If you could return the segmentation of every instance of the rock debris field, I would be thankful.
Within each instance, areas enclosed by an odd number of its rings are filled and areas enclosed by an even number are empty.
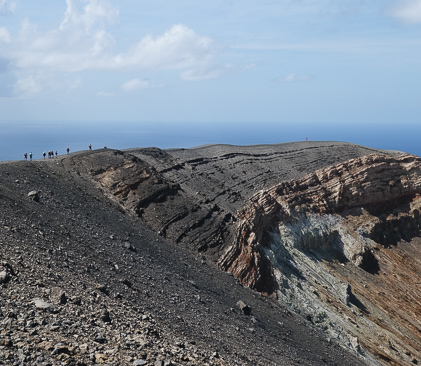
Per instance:
[[[3,162],[0,167],[0,364],[7,365],[223,365],[362,365],[364,362],[309,326],[308,321],[294,314],[272,299],[244,286],[230,274],[218,269],[215,259],[229,245],[230,231],[229,226],[235,213],[256,190],[330,164],[369,153],[371,149],[343,143],[299,143],[254,147],[209,146],[196,149],[161,150],[157,149],[133,149],[122,152],[110,149],[81,152],[43,161]],[[131,182],[115,175],[128,162],[142,167],[136,176],[146,176],[142,181]],[[139,207],[131,192],[154,176],[153,184],[144,188],[147,199]],[[208,207],[214,214],[212,225],[200,220],[202,213],[206,216]],[[153,218],[162,218],[162,210],[174,219],[156,223]],[[207,235],[199,236],[201,224],[205,225]],[[154,193],[157,187],[163,187],[164,196]],[[197,221],[194,228],[187,230],[192,219]],[[215,163],[223,157],[227,164]],[[217,236],[214,225],[222,230]]]

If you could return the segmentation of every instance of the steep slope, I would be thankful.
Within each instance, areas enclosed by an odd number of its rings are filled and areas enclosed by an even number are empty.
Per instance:
[[[180,243],[189,248],[193,248],[212,256],[216,261],[226,246],[233,240],[233,229],[237,210],[244,206],[249,198],[260,189],[269,187],[281,181],[298,178],[317,169],[371,153],[377,150],[343,142],[300,142],[274,145],[241,146],[213,145],[189,149],[160,150],[155,148],[139,149],[130,149],[106,162],[104,158],[91,156],[81,157],[81,164],[87,167],[85,173],[87,179],[94,178],[106,192],[119,201],[121,205],[138,216],[151,228],[174,243]],[[154,173],[144,173],[147,179],[141,178],[139,172],[148,169]],[[136,179],[143,179],[143,183],[135,183]]]
[[[211,145],[192,149],[161,150],[156,148],[140,148],[123,151],[105,150],[82,152],[47,161],[4,164],[0,166],[0,188],[1,210],[0,241],[2,292],[1,305],[0,360],[29,363],[40,356],[38,363],[104,364],[157,364],[166,359],[177,365],[219,365],[252,364],[263,365],[324,364],[357,365],[361,363],[410,365],[419,363],[420,336],[419,159],[399,152],[382,151],[340,142],[301,142],[287,144],[252,146]],[[43,310],[39,299],[51,305]],[[337,343],[355,355],[337,349]],[[218,271],[217,266],[235,276]]]
[[[100,171],[86,171],[86,179],[93,179],[124,208],[137,215],[149,227],[172,242],[204,253],[218,262],[221,268],[231,272],[248,286],[269,295],[274,294],[282,304],[301,314],[330,337],[374,364],[374,358],[387,364],[414,364],[419,360],[419,262],[416,244],[419,233],[417,201],[419,172],[417,159],[398,152],[385,152],[345,143],[321,142],[244,147],[220,145],[162,151],[158,149],[132,149],[118,155],[119,163],[113,162]],[[147,173],[148,179],[133,184],[133,178],[138,176],[141,166],[153,166],[153,173]],[[402,279],[408,271],[414,272],[410,281],[389,281],[388,277]],[[406,246],[396,245],[402,238],[413,243]],[[84,157],[86,167],[94,164],[89,157]],[[396,303],[401,304],[400,312],[395,311]]]
[[[0,164],[0,287],[0,363],[8,365],[163,365],[274,365],[310,364],[315,365],[359,365],[359,361],[308,328],[301,320],[275,303],[242,286],[231,276],[219,271],[206,258],[185,250],[146,228],[140,219],[128,213],[118,201],[126,196],[107,180],[104,171],[112,169],[130,173],[130,164],[139,164],[138,175],[147,180],[132,183],[134,188],[151,179],[147,192],[171,191],[173,197],[180,189],[161,177],[152,166],[128,156],[120,161],[122,154],[114,150],[82,153],[45,161]],[[248,306],[244,310],[236,305],[240,299]],[[127,180],[136,181],[136,175],[127,174]],[[109,187],[119,193],[111,199]],[[162,200],[159,192],[149,201]],[[122,181],[115,175],[117,185]]]
[[[258,193],[251,198],[251,203],[239,213],[239,224],[233,244],[220,259],[221,268],[232,272],[250,287],[276,293],[280,302],[289,305],[331,336],[341,339],[342,343],[362,354],[368,351],[385,364],[404,365],[416,364],[421,358],[421,291],[421,254],[420,227],[421,159],[411,155],[403,155],[395,158],[373,154],[319,170],[300,179],[281,183]]]

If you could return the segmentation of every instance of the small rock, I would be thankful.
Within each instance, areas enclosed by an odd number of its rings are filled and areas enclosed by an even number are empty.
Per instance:
[[[64,345],[60,344],[57,344],[52,352],[53,355],[58,354],[56,355],[65,354],[69,354],[71,353],[68,347]]]
[[[108,310],[104,310],[103,312],[102,310],[100,317],[102,321],[107,323],[111,323],[111,320],[110,315]]]
[[[136,248],[131,245],[130,242],[125,242],[123,245],[123,247],[131,251],[135,252],[136,250]]]
[[[108,295],[108,290],[106,286],[102,284],[97,284],[96,287],[96,289],[105,294]]]
[[[95,353],[95,359],[96,363],[102,364],[107,362],[108,357],[107,356],[107,355],[100,353]]]
[[[80,353],[83,354],[87,353],[87,352],[89,348],[88,344],[86,343],[82,344],[80,344],[79,347]]]
[[[125,278],[121,280],[121,283],[125,285],[130,288],[132,287],[132,282],[129,280]]]
[[[36,202],[39,202],[39,194],[38,192],[34,190],[34,191],[29,192],[28,195],[29,198]]]
[[[236,305],[241,310],[242,310],[245,315],[250,315],[251,313],[251,308],[241,300],[239,300]]]
[[[5,283],[7,283],[10,279],[9,273],[5,270],[0,272],[0,284]]]
[[[67,298],[64,291],[61,289],[57,287],[55,287],[51,289],[50,298],[51,301],[56,304],[63,305],[67,303]]]
[[[144,360],[136,360],[135,362],[134,360],[133,366],[140,366],[147,365],[147,362]]]
[[[102,344],[106,343],[106,339],[103,335],[99,334],[95,337],[94,341],[100,344]]]
[[[33,301],[34,304],[37,309],[45,310],[49,309],[48,310],[53,308],[53,304],[47,302],[42,299],[38,298],[34,298]]]
[[[54,347],[52,342],[48,341],[42,341],[42,342],[38,344],[38,348],[41,349],[45,350],[46,351],[51,351]]]
[[[8,347],[12,347],[13,345],[13,344],[12,340],[8,339],[1,339],[0,342],[0,346]]]

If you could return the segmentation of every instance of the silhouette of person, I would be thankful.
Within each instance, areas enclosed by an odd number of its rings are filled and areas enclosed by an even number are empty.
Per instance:
[[[67,154],[69,154],[70,150],[71,149],[67,148]]]
[[[32,161],[33,154],[31,153],[33,152],[30,152],[29,157],[30,157],[30,161]]]
[[[93,145],[89,144],[89,150],[92,150],[92,146]]]
[[[27,153],[25,151],[24,155],[24,159],[27,160]]]

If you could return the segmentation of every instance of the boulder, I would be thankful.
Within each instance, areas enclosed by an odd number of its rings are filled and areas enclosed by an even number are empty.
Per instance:
[[[29,192],[28,195],[29,198],[36,202],[39,202],[39,195],[38,191],[34,191],[36,190]]]
[[[239,300],[236,305],[245,315],[250,315],[251,313],[251,308],[241,300]]]
[[[60,305],[63,305],[67,303],[67,298],[65,293],[62,289],[58,287],[51,288],[50,299],[54,304]]]
[[[40,298],[35,298],[32,300],[34,304],[37,309],[46,310],[52,309],[54,305]]]
[[[5,270],[4,270],[0,272],[0,284],[7,283],[10,279],[9,273]]]

